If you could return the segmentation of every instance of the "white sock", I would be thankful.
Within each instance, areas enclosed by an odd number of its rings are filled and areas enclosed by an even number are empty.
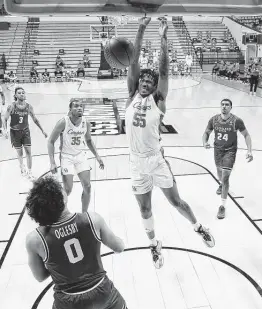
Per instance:
[[[222,198],[221,200],[222,202],[222,206],[225,207],[226,206],[226,202],[227,200]]]
[[[146,233],[150,233],[150,232],[154,231],[154,219],[153,214],[150,218],[146,219],[142,219],[144,228],[145,228],[146,232]],[[157,242],[155,238],[151,239],[150,240],[151,244],[155,246],[157,245]]]
[[[200,223],[196,222],[197,223],[193,224],[194,230],[197,231],[201,225]]]
[[[152,238],[154,239],[150,239],[150,244],[154,246],[157,246],[157,242],[156,238]]]

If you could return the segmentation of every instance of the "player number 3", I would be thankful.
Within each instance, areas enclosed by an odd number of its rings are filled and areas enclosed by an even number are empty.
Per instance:
[[[223,140],[228,141],[228,134],[226,133],[227,134],[218,133],[217,138],[219,140]]]
[[[70,263],[74,264],[80,261],[84,258],[84,255],[79,241],[77,238],[73,238],[66,241],[65,240],[64,246],[66,253],[70,262]]]

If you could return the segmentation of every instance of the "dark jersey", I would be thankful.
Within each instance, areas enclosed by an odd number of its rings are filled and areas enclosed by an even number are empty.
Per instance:
[[[15,130],[23,130],[28,127],[28,121],[29,109],[29,105],[30,104],[26,103],[26,107],[23,109],[18,108],[16,104],[14,104],[14,106],[11,112],[10,116],[11,118],[10,127]]]
[[[70,292],[84,291],[93,287],[104,277],[106,273],[103,267],[100,254],[101,241],[95,231],[94,226],[89,215],[86,213],[81,214],[77,213],[65,221],[60,222],[48,227],[40,227],[36,229],[43,242],[46,252],[45,264],[55,284],[55,290],[60,290]]]
[[[215,135],[214,146],[215,148],[226,149],[224,150],[231,149],[237,149],[237,131],[243,132],[246,129],[243,120],[232,114],[230,116],[227,120],[223,120],[220,114],[214,116],[209,120],[207,128],[210,130],[214,130]]]

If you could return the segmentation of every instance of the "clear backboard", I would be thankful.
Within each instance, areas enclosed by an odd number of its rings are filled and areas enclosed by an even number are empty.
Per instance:
[[[238,15],[242,14],[247,15],[262,14],[262,9],[261,0],[216,0],[212,1],[208,0],[61,0],[4,0],[5,7],[8,13],[12,15],[36,16],[47,15],[79,15],[83,16],[88,15],[93,15],[97,16],[110,15],[114,16],[123,14],[142,15],[147,14],[148,16],[155,15],[159,16],[164,15],[181,15],[192,14],[227,15]]]

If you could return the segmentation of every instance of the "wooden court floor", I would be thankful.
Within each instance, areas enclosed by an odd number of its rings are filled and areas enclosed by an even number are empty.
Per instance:
[[[205,79],[193,78],[170,80],[165,124],[173,126],[177,134],[162,134],[165,152],[177,181],[181,197],[189,203],[201,223],[210,228],[216,240],[216,246],[210,250],[193,231],[192,226],[169,205],[159,189],[155,189],[153,195],[153,204],[157,236],[163,240],[165,264],[161,270],[155,270],[151,261],[147,238],[142,227],[139,210],[131,190],[128,162],[128,152],[125,134],[115,135],[93,135],[94,142],[105,162],[105,170],[101,172],[90,154],[90,161],[92,165],[92,193],[90,209],[99,212],[118,235],[124,239],[128,250],[121,254],[103,256],[103,262],[109,276],[126,299],[129,309],[189,309],[193,308],[210,309],[249,309],[262,308],[262,210],[260,203],[262,196],[261,183],[262,157],[261,124],[262,98],[250,96],[244,91]],[[49,280],[40,284],[35,281],[28,268],[25,246],[25,235],[35,227],[23,209],[26,196],[31,184],[21,177],[15,151],[10,147],[10,141],[0,138],[0,212],[2,220],[0,226],[0,308],[7,309],[52,308],[52,287]],[[254,162],[247,163],[245,157],[246,152],[244,138],[239,133],[239,148],[235,167],[231,177],[230,195],[227,204],[227,217],[220,221],[215,217],[221,200],[215,193],[217,186],[217,177],[213,157],[213,149],[205,150],[202,146],[202,135],[210,117],[219,112],[219,105],[222,98],[230,98],[233,102],[233,112],[244,120],[253,142]],[[23,85],[27,93],[27,101],[33,105],[36,114],[46,132],[50,134],[56,122],[67,113],[69,100],[73,97],[110,97],[119,99],[117,106],[121,117],[123,113],[123,105],[121,99],[126,97],[126,85],[124,80],[98,82],[90,80],[82,83],[28,84]],[[37,177],[49,171],[49,164],[46,141],[37,127],[31,121],[33,164],[33,172]],[[103,106],[95,103],[87,106],[85,112],[90,119],[114,119],[110,106]],[[80,211],[81,186],[76,176],[72,194],[69,199],[69,208],[73,211]],[[12,100],[14,87],[4,89],[8,103]],[[103,246],[103,254],[109,253],[108,249]]]

